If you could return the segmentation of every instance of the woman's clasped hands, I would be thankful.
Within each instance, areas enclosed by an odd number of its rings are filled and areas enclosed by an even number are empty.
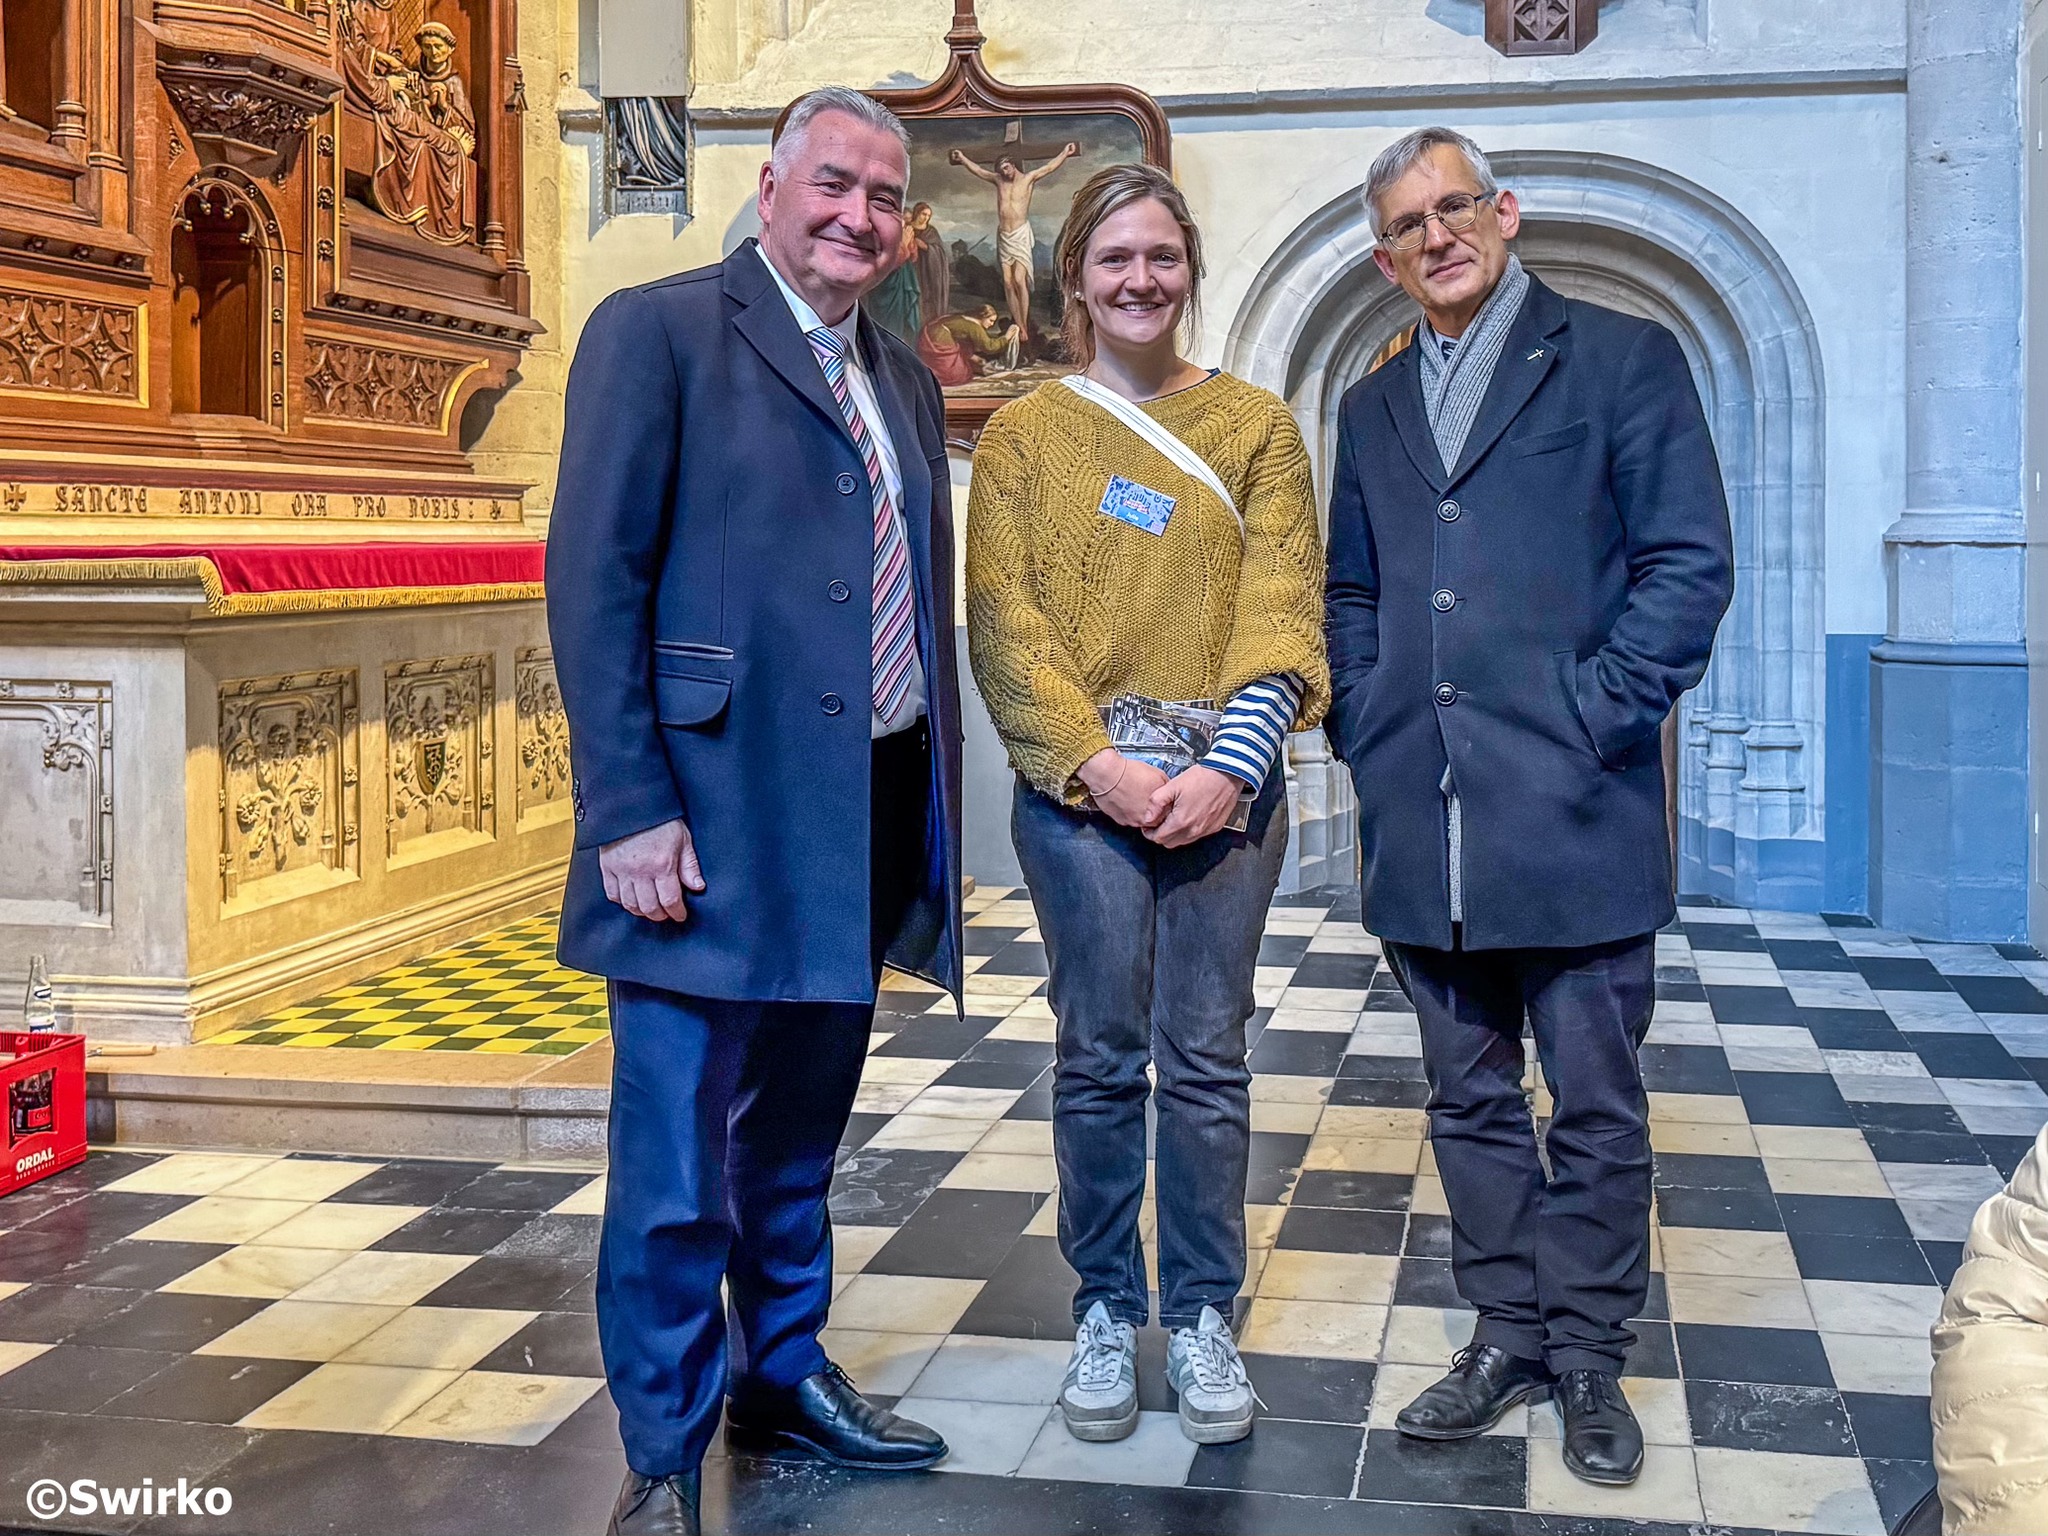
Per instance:
[[[1172,779],[1154,766],[1106,747],[1083,763],[1077,775],[1097,808],[1119,824],[1143,831],[1150,840],[1165,848],[1180,848],[1219,831],[1231,815],[1242,789],[1236,777],[1197,763]]]

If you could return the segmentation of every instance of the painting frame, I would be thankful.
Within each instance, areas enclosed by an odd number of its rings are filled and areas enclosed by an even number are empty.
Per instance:
[[[1109,83],[1045,86],[1012,86],[996,79],[980,58],[985,39],[975,15],[975,0],[955,0],[955,16],[945,39],[951,55],[948,67],[928,86],[867,92],[902,119],[911,132],[913,166],[919,160],[921,142],[947,135],[964,124],[1006,131],[1006,125],[1028,124],[1072,128],[1073,119],[1106,119],[1135,131],[1134,138],[1120,127],[1107,135],[1123,148],[1134,145],[1141,160],[1171,173],[1171,132],[1165,113],[1154,98],[1134,86]],[[1030,391],[1049,368],[1070,371],[1049,360],[1040,370],[1020,374],[1021,386],[1008,392],[987,387],[943,385],[948,437],[970,448],[989,417],[1009,399]],[[1024,334],[1031,337],[1040,324],[1056,332],[1060,317],[1057,312],[1042,315],[1027,290]],[[925,184],[913,173],[911,196],[914,209]],[[1049,266],[1050,246],[1041,238],[1038,261]],[[1079,180],[1057,189],[1070,197]],[[1063,210],[1066,196],[1053,199]]]

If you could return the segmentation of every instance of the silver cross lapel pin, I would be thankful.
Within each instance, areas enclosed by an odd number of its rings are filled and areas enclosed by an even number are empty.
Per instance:
[[[1544,355],[1544,349],[1537,349],[1528,355],[1527,361],[1535,361],[1541,359]]]

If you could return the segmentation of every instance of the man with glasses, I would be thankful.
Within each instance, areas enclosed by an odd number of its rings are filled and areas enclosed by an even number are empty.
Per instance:
[[[1718,464],[1684,355],[1660,325],[1556,295],[1510,253],[1521,212],[1470,139],[1437,127],[1403,137],[1372,165],[1365,196],[1378,230],[1375,263],[1422,308],[1412,344],[1344,397],[1331,512],[1327,624],[1335,695],[1327,729],[1358,785],[1364,916],[1417,1013],[1428,1080],[1430,1136],[1452,1216],[1452,1277],[1478,1315],[1471,1345],[1396,1420],[1403,1434],[1436,1441],[1478,1436],[1520,1401],[1557,1400],[1567,1468],[1589,1482],[1627,1484],[1640,1474],[1643,1438],[1619,1382],[1647,1290],[1652,1161],[1637,1053],[1652,1017],[1655,931],[1674,917],[1660,728],[1679,697],[1701,678],[1733,582],[1730,530]],[[1555,1107],[1541,1157],[1523,1084],[1526,1021]]]

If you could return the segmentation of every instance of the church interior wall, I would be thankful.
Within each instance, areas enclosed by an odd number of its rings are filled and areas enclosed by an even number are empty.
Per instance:
[[[1505,61],[1477,38],[1478,5],[1361,6],[1354,25],[1304,47],[1312,8],[1133,5],[1089,17],[1086,55],[1077,54],[1072,6],[998,4],[981,8],[990,67],[1015,82],[1112,76],[1159,94],[1173,126],[1175,169],[1204,225],[1211,255],[1196,358],[1219,365],[1262,268],[1314,211],[1358,187],[1375,152],[1411,126],[1447,120],[1495,151],[1587,151],[1643,163],[1685,179],[1742,212],[1783,266],[1810,314],[1824,381],[1823,535],[1796,568],[1815,618],[1797,642],[1809,658],[1794,686],[1803,739],[1797,811],[1736,838],[1718,855],[1730,898],[1862,909],[1861,846],[1846,831],[1824,852],[1823,837],[1863,825],[1865,796],[1853,762],[1837,773],[1830,752],[1861,753],[1828,717],[1838,694],[1854,717],[1855,682],[1835,675],[1868,653],[1827,639],[1882,632],[1886,597],[1882,534],[1902,508],[1902,297],[1903,9],[1887,4],[1844,17],[1814,6],[1689,5],[1637,0],[1604,10],[1600,45],[1577,59]],[[565,343],[608,292],[719,259],[754,230],[752,202],[774,108],[828,78],[897,85],[938,72],[943,7],[823,0],[787,35],[755,35],[746,66],[723,78],[700,57],[691,101],[695,125],[690,218],[604,216],[600,135],[592,112],[566,113],[561,159]],[[993,863],[1006,851],[1007,781],[998,759],[970,801],[970,820],[997,829],[981,842]],[[699,4],[692,34],[747,25],[747,16]],[[1261,50],[1290,61],[1284,82]],[[1174,37],[1171,55],[1139,38]],[[1312,445],[1327,435],[1303,420]]]

